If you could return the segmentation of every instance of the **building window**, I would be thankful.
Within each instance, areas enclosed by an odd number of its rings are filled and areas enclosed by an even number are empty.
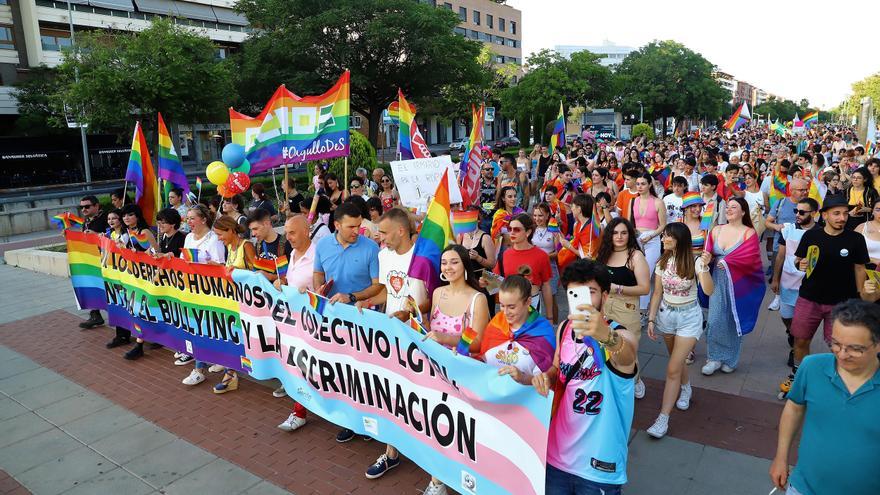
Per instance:
[[[362,121],[361,116],[357,115],[351,115],[350,118],[350,127],[356,129],[360,129],[362,125]]]
[[[499,18],[498,21],[498,27],[499,31],[504,32],[506,32],[506,20],[503,18]]]
[[[517,25],[516,21],[510,21],[510,30],[511,34],[517,34]]]
[[[478,10],[474,10],[473,9],[472,14],[473,23],[478,26],[481,25],[481,14]]]
[[[454,33],[465,37],[467,36],[467,30],[463,28],[459,27],[455,27],[457,28],[454,28]]]
[[[500,45],[504,45],[505,43],[505,38],[496,35],[494,38],[495,43]]]
[[[443,7],[451,11],[452,9],[452,4],[445,1]]]
[[[517,44],[517,40],[511,39],[507,39],[506,42],[506,46],[510,47],[517,48],[518,42]]]
[[[495,62],[501,64],[503,64],[505,60],[504,56],[498,55],[495,58]]]
[[[466,22],[467,20],[467,9],[464,7],[459,7],[459,17],[462,22]]]
[[[11,26],[0,25],[0,49],[14,49],[13,31]],[[4,0],[0,0],[1,3]]]
[[[47,29],[41,29],[41,42],[43,50],[50,51],[59,51],[63,48],[72,46],[71,45],[69,32]]]
[[[8,0],[0,0],[0,5],[8,5]]]
[[[475,40],[479,39],[480,32],[473,30],[469,30],[470,38]]]
[[[486,24],[489,29],[494,29],[494,19],[493,15],[487,13],[486,18]]]

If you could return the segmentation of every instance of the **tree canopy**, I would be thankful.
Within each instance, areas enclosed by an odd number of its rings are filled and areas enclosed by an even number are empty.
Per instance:
[[[407,0],[241,0],[236,6],[257,29],[245,42],[238,57],[239,93],[251,112],[260,109],[279,84],[285,84],[297,94],[320,94],[327,90],[345,69],[351,70],[351,107],[369,119],[369,142],[377,144],[381,113],[397,96],[398,87],[417,104],[442,96],[444,88],[481,83],[487,76],[477,60],[481,44],[455,34],[453,30],[459,23],[458,16],[450,11]]]
[[[767,118],[768,114],[770,119],[774,120],[778,118],[781,121],[791,121],[797,114],[800,118],[814,109],[810,108],[808,100],[802,99],[798,102],[786,99],[780,99],[772,97],[765,102],[755,107],[752,111],[753,114],[759,114],[763,118]]]

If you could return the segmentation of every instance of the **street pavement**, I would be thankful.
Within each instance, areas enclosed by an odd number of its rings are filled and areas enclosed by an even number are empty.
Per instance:
[[[386,493],[421,494],[429,476],[409,461],[379,480],[367,481],[362,472],[384,448],[380,444],[357,439],[344,445],[334,442],[336,427],[314,416],[296,433],[284,433],[274,427],[286,417],[292,404],[289,398],[277,399],[270,394],[276,382],[243,381],[238,391],[220,396],[213,395],[209,387],[221,377],[209,376],[208,385],[187,388],[179,383],[190,367],[174,367],[170,350],[153,350],[136,363],[121,359],[125,349],[106,350],[102,344],[113,334],[107,326],[82,332],[77,325],[87,314],[76,309],[69,281],[0,264],[0,492],[5,493],[65,494],[88,493],[242,493],[251,494],[298,493]],[[698,344],[696,361],[689,369],[695,391],[691,409],[673,412],[668,437],[655,441],[645,433],[659,410],[667,351],[643,335],[639,354],[642,373],[649,390],[645,399],[638,401],[631,440],[626,494],[766,494],[772,489],[767,473],[775,449],[776,427],[783,403],[776,400],[777,383],[785,376],[788,349],[778,313],[763,310],[756,330],[745,338],[741,364],[735,373],[704,377],[698,373],[705,359],[705,342]],[[821,343],[814,343],[814,352],[824,352]]]

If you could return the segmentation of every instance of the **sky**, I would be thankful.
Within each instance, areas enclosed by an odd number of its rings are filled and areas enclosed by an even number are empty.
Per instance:
[[[637,0],[602,2],[591,0],[508,0],[507,4],[522,11],[523,56],[558,45],[601,45],[605,39],[615,44],[638,48],[654,40],[674,40],[701,54],[719,69],[768,92],[796,101],[804,98],[824,109],[836,106],[851,92],[850,84],[880,71],[880,38],[867,22],[870,1],[864,0],[838,0],[813,6],[814,0],[795,2],[767,0],[738,0],[734,2],[713,2],[685,0]]]

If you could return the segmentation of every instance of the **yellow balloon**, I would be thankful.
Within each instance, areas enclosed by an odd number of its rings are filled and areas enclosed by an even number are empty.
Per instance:
[[[214,161],[209,164],[206,169],[206,175],[208,180],[212,183],[219,186],[225,183],[230,173],[228,168],[222,161]]]

